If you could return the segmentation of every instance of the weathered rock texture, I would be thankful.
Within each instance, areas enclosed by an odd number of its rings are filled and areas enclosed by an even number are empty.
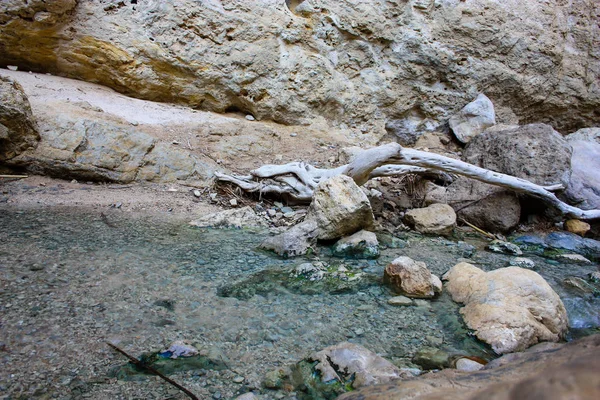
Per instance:
[[[328,347],[310,356],[310,359],[319,362],[314,368],[321,373],[321,379],[325,382],[330,382],[334,380],[344,382],[354,374],[354,381],[351,387],[356,388],[387,382],[408,375],[392,363],[361,346],[353,343],[344,342],[342,343]]]
[[[600,377],[597,372],[600,368],[600,335],[595,335],[562,345],[545,343],[533,347],[526,352],[509,354],[491,362],[483,369],[474,373],[464,372],[448,369],[408,380],[399,380],[386,384],[363,388],[341,396],[339,400],[444,400],[448,399],[465,400],[487,399],[495,400],[544,399],[552,400],[573,399],[596,399],[600,397]]]
[[[416,261],[406,256],[402,256],[397,258],[387,265],[384,271],[384,283],[390,286],[399,293],[412,298],[432,298],[442,292],[442,284],[439,278],[431,273],[424,262]]]
[[[33,117],[30,105],[21,85],[9,78],[0,77],[0,163],[13,158],[28,149],[36,146],[40,138],[35,121]]]
[[[488,128],[494,126],[496,122],[494,107],[489,98],[481,93],[474,101],[468,104],[458,113],[450,118],[449,123],[450,127],[457,139],[463,143],[468,143],[476,136],[482,133]]]
[[[0,3],[0,65],[16,65],[23,70],[48,72],[103,84],[124,93],[146,99],[179,102],[214,111],[240,110],[261,119],[269,119],[288,124],[307,123],[320,115],[359,132],[372,131],[383,135],[385,122],[395,120],[408,131],[420,132],[434,129],[483,91],[496,105],[499,122],[519,122],[544,121],[565,132],[597,122],[600,102],[600,28],[596,23],[600,10],[600,3],[586,0],[536,2],[480,0],[467,1],[399,0],[385,2],[378,0],[312,0],[287,2],[283,0],[140,1],[136,2],[75,0],[25,2],[10,0]]]
[[[600,208],[600,128],[593,129],[582,129],[566,137],[573,150],[571,161],[572,172],[569,185],[565,194],[568,200],[582,209],[596,209]]]
[[[337,239],[354,233],[359,230],[372,228],[374,221],[373,213],[368,199],[364,192],[356,184],[353,179],[345,175],[339,175],[320,183],[315,190],[313,199],[307,213],[306,220],[316,220],[319,230],[318,239],[325,240]]]
[[[452,207],[446,204],[441,204],[433,204],[425,208],[421,208],[409,210],[405,216],[405,221],[420,233],[430,234],[445,235],[451,234],[456,224],[456,214]]]
[[[443,278],[448,281],[446,287],[453,300],[465,304],[460,311],[467,325],[474,330],[477,337],[490,345],[496,353],[501,354],[523,350],[542,341],[557,341],[564,337],[568,326],[566,310],[560,298],[542,277],[533,271],[517,267],[501,268],[487,273],[470,264],[462,262],[454,266]]]
[[[531,124],[526,126],[489,129],[474,138],[466,148],[463,157],[464,161],[488,169],[528,180],[540,185],[562,184],[564,188],[568,186],[571,172],[571,147],[563,137],[548,125],[542,124]],[[505,232],[516,226],[519,221],[521,209],[519,200],[513,192],[480,182],[460,178],[447,189],[448,201],[456,211],[459,217],[485,230]]]

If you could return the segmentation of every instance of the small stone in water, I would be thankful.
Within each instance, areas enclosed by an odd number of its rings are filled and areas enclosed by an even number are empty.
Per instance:
[[[233,382],[236,383],[243,383],[245,379],[245,378],[241,376],[237,376],[233,378]]]
[[[521,257],[517,257],[512,260],[509,261],[509,266],[515,266],[528,269],[533,269],[535,266],[535,262],[532,260],[528,258]]]
[[[404,296],[397,296],[392,298],[388,299],[388,304],[394,306],[409,306],[414,304],[412,299],[409,298]]]
[[[456,368],[457,370],[470,372],[481,370],[484,366],[484,365],[475,361],[471,360],[467,358],[460,358],[456,363]]]

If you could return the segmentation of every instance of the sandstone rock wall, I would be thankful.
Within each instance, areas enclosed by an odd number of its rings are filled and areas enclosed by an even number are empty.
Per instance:
[[[563,133],[594,124],[600,116],[600,28],[597,23],[600,13],[600,3],[583,0],[510,1],[480,0],[343,0],[256,0],[179,0],[115,1],[67,0],[51,2],[7,0],[0,5],[0,65],[17,65],[20,69],[54,73],[106,85],[124,93],[145,99],[185,103],[198,108],[221,112],[239,111],[286,124],[308,124],[321,116],[360,135],[369,132],[382,137],[386,122],[402,134],[437,129],[449,116],[483,92],[496,104],[499,123],[548,122]]]

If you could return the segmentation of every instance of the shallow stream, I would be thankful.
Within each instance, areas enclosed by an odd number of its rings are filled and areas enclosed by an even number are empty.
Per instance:
[[[56,209],[19,210],[0,208],[0,399],[33,398],[158,399],[187,397],[154,376],[131,381],[115,380],[110,372],[127,361],[104,343],[110,340],[134,356],[166,348],[173,340],[187,340],[218,356],[227,367],[223,370],[188,371],[172,376],[201,398],[228,398],[260,387],[264,375],[271,370],[297,362],[313,352],[343,341],[356,342],[402,366],[415,367],[410,361],[417,350],[426,345],[484,358],[494,358],[493,353],[470,335],[448,295],[410,307],[393,307],[386,302],[393,294],[380,284],[385,264],[401,254],[426,263],[431,271],[440,276],[460,260],[467,260],[486,270],[507,266],[510,256],[495,254],[483,250],[486,242],[476,237],[451,240],[407,234],[399,238],[382,238],[389,246],[376,261],[332,259],[329,248],[321,247],[309,257],[286,260],[256,249],[268,231],[197,229],[180,221],[157,216],[135,216],[119,211],[85,212]],[[527,256],[536,262],[536,269],[560,295],[568,310],[572,327],[596,329],[600,324],[600,299],[568,290],[561,282],[567,276],[585,276],[597,267],[568,265],[535,256]],[[314,282],[294,282],[287,273],[293,266],[318,259],[332,266],[342,265],[369,278],[356,286],[326,287]],[[262,389],[264,398],[294,398],[293,394]],[[581,328],[571,331],[578,336]]]

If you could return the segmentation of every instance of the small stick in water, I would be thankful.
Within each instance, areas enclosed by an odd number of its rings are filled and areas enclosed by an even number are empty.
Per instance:
[[[105,343],[113,349],[128,358],[133,364],[154,374],[158,376],[178,389],[183,392],[189,397],[194,400],[199,400],[197,396],[196,396],[190,391],[171,379],[167,377],[157,370],[149,365],[145,363],[130,355],[115,345],[107,341]]]

